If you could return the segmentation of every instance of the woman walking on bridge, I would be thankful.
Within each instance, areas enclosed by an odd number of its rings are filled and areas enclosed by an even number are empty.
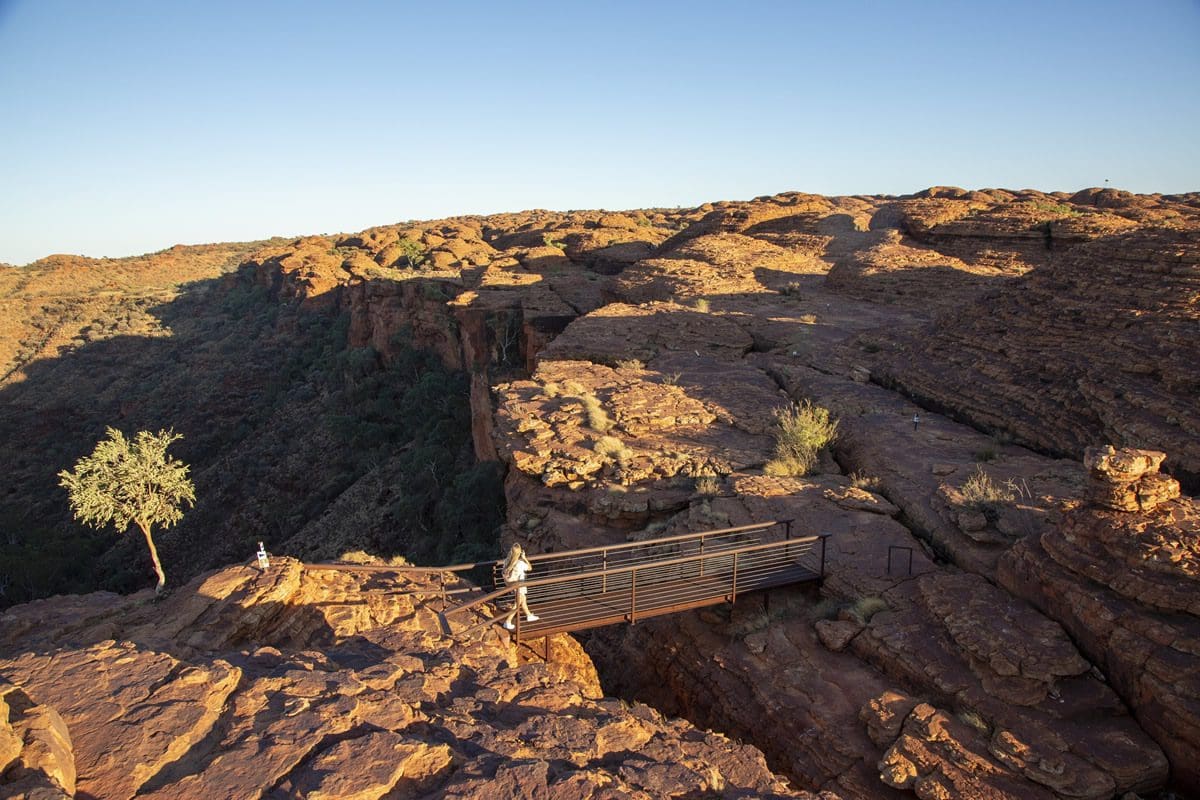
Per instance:
[[[528,622],[536,621],[540,618],[530,611],[527,601],[527,590],[523,583],[527,572],[532,571],[532,567],[520,543],[514,543],[511,548],[505,560],[502,571],[502,577],[507,585],[517,584],[516,597],[513,607],[504,622],[504,627],[509,630],[515,629],[514,619],[518,611],[523,611]]]

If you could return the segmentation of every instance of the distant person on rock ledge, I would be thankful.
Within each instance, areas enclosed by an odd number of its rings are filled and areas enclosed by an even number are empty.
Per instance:
[[[520,544],[514,542],[505,560],[502,571],[502,577],[507,585],[519,584],[516,593],[516,600],[512,609],[504,621],[504,627],[509,630],[515,630],[514,618],[519,611],[523,611],[527,622],[536,621],[540,618],[530,611],[527,601],[527,590],[523,583],[527,572],[532,571],[532,566],[526,557],[524,550]]]
[[[912,419],[913,427],[914,431],[917,430],[920,420],[919,413],[914,413]]]

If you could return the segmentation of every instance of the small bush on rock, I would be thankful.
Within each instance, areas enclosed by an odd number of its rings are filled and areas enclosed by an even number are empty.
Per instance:
[[[966,480],[961,489],[962,496],[965,504],[971,507],[982,510],[995,507],[1000,504],[1011,502],[1015,499],[1015,492],[1006,485],[995,483],[982,467],[977,465],[975,472]]]
[[[830,419],[829,411],[806,400],[776,412],[777,426],[774,456],[764,467],[764,472],[769,475],[782,476],[801,476],[807,474],[816,465],[818,453],[836,439],[838,421]]]
[[[633,455],[633,451],[624,445],[620,440],[615,437],[609,436],[604,436],[597,441],[594,446],[595,453],[611,458],[620,465],[625,465]]]
[[[875,596],[869,596],[860,598],[853,602],[848,609],[848,613],[864,625],[868,623],[875,614],[888,609],[888,605],[882,598]]]
[[[878,490],[881,485],[881,480],[877,477],[858,472],[851,472],[849,476],[852,487],[872,491]]]
[[[418,269],[426,262],[427,257],[425,249],[417,242],[404,236],[398,240],[397,245],[400,255],[400,257],[397,262],[403,261],[406,266],[411,269]]]
[[[608,431],[613,425],[599,399],[594,395],[588,393],[581,396],[580,400],[583,406],[588,426],[594,430],[601,433]]]

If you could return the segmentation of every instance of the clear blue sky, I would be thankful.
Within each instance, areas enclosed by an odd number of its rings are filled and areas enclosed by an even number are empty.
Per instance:
[[[685,205],[795,190],[832,194],[912,192],[934,184],[1068,190],[1104,184],[1141,192],[1200,191],[1200,4],[1194,0],[1130,2],[621,2],[229,2],[0,0],[0,261],[19,264],[55,252],[120,256],[188,243],[352,230],[406,219],[533,208],[620,208]]]

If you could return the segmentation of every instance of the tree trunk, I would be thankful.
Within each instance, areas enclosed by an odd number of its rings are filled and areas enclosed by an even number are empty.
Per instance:
[[[154,568],[158,578],[158,582],[156,588],[156,594],[162,594],[166,580],[152,536],[148,525],[139,520],[134,521],[143,533],[151,555]]]

